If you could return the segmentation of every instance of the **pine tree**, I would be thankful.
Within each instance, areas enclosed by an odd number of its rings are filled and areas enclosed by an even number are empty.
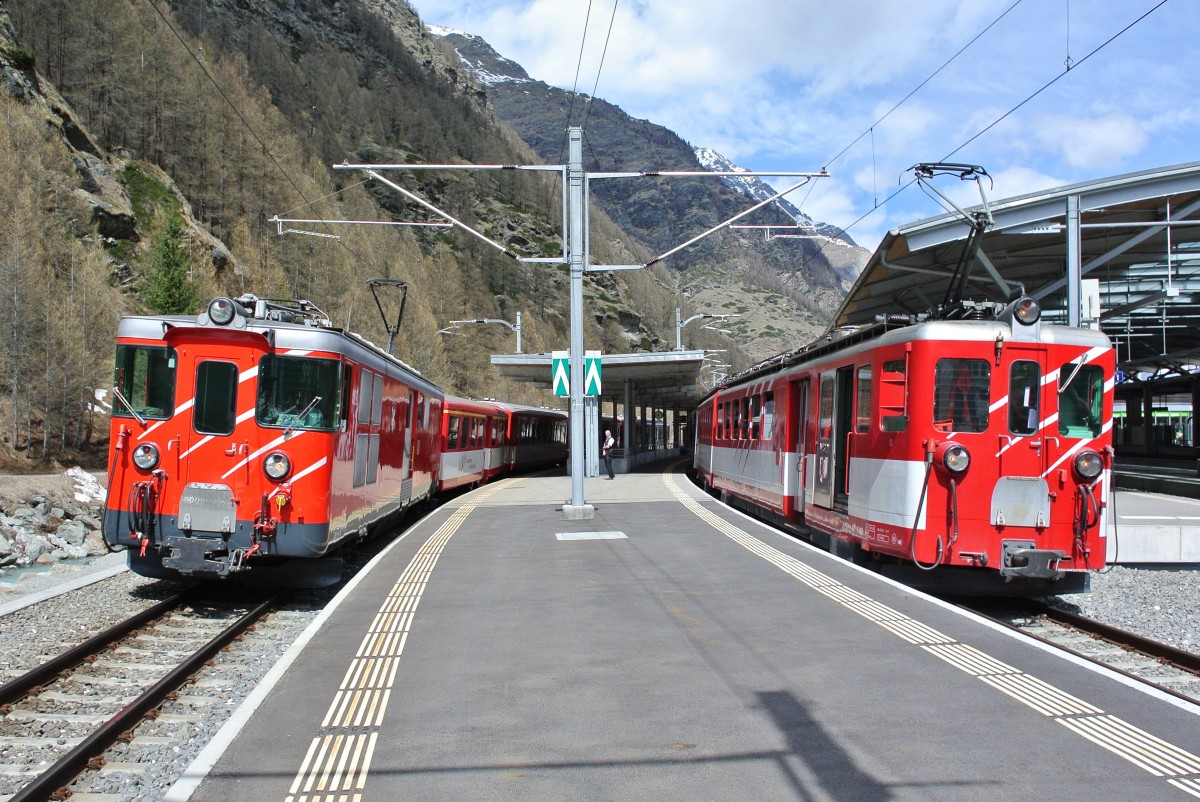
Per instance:
[[[155,245],[141,288],[141,301],[152,314],[183,314],[197,311],[200,301],[199,293],[190,278],[191,260],[183,238],[183,221],[180,215],[172,214],[162,235]]]

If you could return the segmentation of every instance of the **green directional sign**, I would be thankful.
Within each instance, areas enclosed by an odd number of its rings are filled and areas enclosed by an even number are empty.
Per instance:
[[[601,371],[602,361],[598,351],[589,351],[585,356],[584,396],[599,396],[601,393]]]
[[[569,351],[553,351],[552,356],[552,383],[554,396],[569,396]]]

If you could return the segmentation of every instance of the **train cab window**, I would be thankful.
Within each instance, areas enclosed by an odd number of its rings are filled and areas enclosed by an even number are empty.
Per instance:
[[[193,425],[196,431],[203,434],[228,435],[234,431],[236,420],[236,399],[238,383],[238,366],[233,363],[213,361],[203,361],[197,367],[195,404],[193,410]]]
[[[1008,429],[1013,435],[1026,436],[1036,434],[1039,428],[1040,415],[1039,410],[1039,398],[1041,383],[1040,365],[1036,362],[1027,360],[1019,360],[1012,363],[1010,370],[1008,410]]]
[[[867,433],[870,429],[870,420],[872,405],[872,366],[859,366],[857,378],[856,423],[855,429],[856,433]]]
[[[260,360],[258,375],[258,391],[255,410],[256,420],[261,426],[274,426],[304,429],[332,430],[336,428],[339,420],[342,377],[340,364],[337,360],[321,358],[267,355]],[[364,376],[370,375],[370,371],[363,371]]]
[[[775,404],[773,392],[766,392],[763,397],[763,406],[762,435],[763,439],[772,439],[773,435],[773,430],[774,408]]]
[[[174,413],[177,356],[173,348],[123,345],[117,344],[115,355],[114,389],[120,394],[113,402],[113,415],[121,417],[132,417],[134,412],[145,419],[167,419]]]
[[[1080,365],[1069,363],[1062,366],[1059,375],[1058,400],[1059,410],[1058,432],[1063,436],[1086,438],[1098,437],[1102,431],[1103,414],[1104,375],[1101,367],[1094,365]]]
[[[990,364],[987,360],[975,359],[946,358],[938,360],[935,368],[934,427],[945,432],[982,432],[987,429],[989,409],[990,387]]]

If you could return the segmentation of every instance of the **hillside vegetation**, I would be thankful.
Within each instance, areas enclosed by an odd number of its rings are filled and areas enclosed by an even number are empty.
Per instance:
[[[500,326],[476,327],[460,338],[437,334],[453,318],[522,316],[524,351],[548,351],[566,344],[567,280],[565,267],[519,264],[475,237],[455,230],[382,226],[293,225],[342,239],[279,233],[273,218],[430,221],[432,214],[356,171],[332,170],[335,163],[537,163],[540,158],[493,117],[489,101],[444,48],[428,39],[412,9],[397,0],[297,0],[251,3],[228,0],[137,1],[9,0],[0,10],[0,149],[10,190],[0,195],[0,310],[7,334],[0,358],[0,406],[5,467],[80,460],[105,434],[91,411],[94,392],[111,382],[112,340],[120,314],[198,311],[207,299],[222,294],[310,299],[339,324],[384,344],[388,335],[365,281],[370,278],[403,279],[410,289],[395,353],[451,392],[534,403],[548,400],[537,391],[502,380],[488,362],[488,354],[513,350],[512,334]],[[394,174],[400,184],[524,256],[556,256],[562,250],[558,178],[531,172],[414,171]],[[674,275],[662,268],[588,277],[586,346],[612,352],[672,347],[675,308],[681,304]],[[600,213],[592,214],[591,247],[594,262],[645,261],[650,254]],[[727,347],[719,334],[697,331],[693,346]]]

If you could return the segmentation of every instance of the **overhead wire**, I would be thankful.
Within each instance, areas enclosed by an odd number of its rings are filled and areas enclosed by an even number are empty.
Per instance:
[[[1060,73],[944,156],[940,161],[946,161],[1053,85],[1073,69],[1081,65],[1167,3],[1169,0],[1162,0],[1092,50],[1077,62],[1073,62],[1070,68]],[[886,197],[882,204],[878,204],[841,230],[847,231],[865,219],[916,182],[913,178],[900,186],[897,190]],[[815,258],[822,253],[827,243],[823,242],[814,253],[805,260],[796,270],[802,270]],[[839,158],[849,148],[838,153]],[[905,99],[912,96],[911,92]],[[1008,13],[1011,7],[1003,13]]]
[[[579,53],[573,86],[571,92],[571,102],[569,106],[566,121],[564,125],[564,136],[560,151],[559,163],[563,162],[563,155],[566,151],[568,139],[567,130],[570,126],[577,94],[579,78],[586,42],[592,4],[592,0],[589,0],[586,12],[582,38],[579,49]]]

